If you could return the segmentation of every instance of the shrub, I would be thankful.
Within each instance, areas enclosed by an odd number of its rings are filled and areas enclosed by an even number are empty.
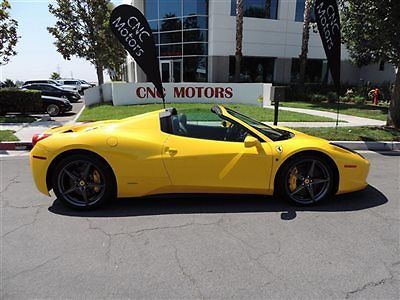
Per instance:
[[[309,96],[311,102],[315,103],[319,103],[325,101],[327,98],[327,96],[320,94],[318,94],[314,93],[316,94],[311,94],[310,98]]]
[[[0,92],[0,114],[4,114],[8,112],[18,112],[22,114],[38,112],[43,112],[43,103],[41,97],[41,93],[37,91],[12,89],[2,89]]]

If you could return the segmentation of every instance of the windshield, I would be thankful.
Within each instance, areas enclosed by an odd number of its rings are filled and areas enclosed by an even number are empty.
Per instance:
[[[228,113],[240,120],[246,123],[260,132],[272,140],[275,141],[286,139],[292,137],[292,135],[290,132],[273,128],[269,126],[251,118],[240,113],[236,111],[225,107]]]

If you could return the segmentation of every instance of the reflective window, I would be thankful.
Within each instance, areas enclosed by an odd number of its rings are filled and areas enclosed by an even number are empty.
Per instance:
[[[160,20],[160,31],[172,31],[181,30],[182,28],[182,19],[180,18],[173,18],[171,19],[166,19]]]
[[[243,0],[243,13],[244,17],[264,18],[271,19],[277,19],[278,15],[278,0]],[[234,16],[236,15],[236,0],[231,0],[231,15]]]
[[[275,58],[263,57],[248,57],[244,56],[242,59],[241,64],[240,82],[247,82],[251,83],[258,82],[273,82],[273,78]],[[229,81],[232,82],[234,81],[235,67],[235,57],[231,55],[230,59],[229,70]]]
[[[184,71],[184,78],[183,78],[185,82],[206,82],[207,80],[207,57],[188,57],[183,59]]]
[[[181,56],[182,54],[182,44],[174,44],[170,45],[160,45],[160,56]]]
[[[308,59],[307,62],[306,68],[305,83],[317,83],[326,82],[328,78],[328,72],[327,61],[322,59]],[[291,82],[296,82],[299,80],[300,68],[300,63],[299,59],[292,59],[291,78]]]
[[[177,17],[181,17],[182,15],[182,0],[171,0],[165,1],[167,0],[163,0],[159,1],[159,15],[160,19],[165,18]]]
[[[176,32],[160,33],[160,42],[161,44],[176,43],[181,43],[182,41],[182,31],[174,31]]]
[[[303,22],[304,20],[305,2],[305,0],[296,0],[296,4],[295,21],[298,22]],[[311,22],[315,22],[315,16],[314,9],[312,9],[311,12]]]
[[[207,15],[208,10],[207,7],[208,1],[204,0],[183,0],[183,14],[184,16],[195,15]]]
[[[208,31],[206,30],[188,30],[183,32],[183,36],[184,42],[191,42],[196,41],[207,42],[208,40]]]
[[[153,38],[156,44],[158,54],[160,59],[174,62],[170,69],[173,70],[173,81],[178,82],[183,77],[178,75],[182,72],[184,81],[207,81],[208,30],[208,0],[147,0],[145,3],[145,15],[153,32]]]
[[[147,20],[151,20],[158,19],[158,0],[146,0],[145,3],[145,15],[147,19]]]
[[[208,18],[206,17],[188,17],[183,19],[183,23],[184,29],[191,29],[196,28],[207,29],[208,27]]]
[[[187,43],[183,44],[183,54],[186,55],[207,55],[208,51],[208,44],[206,43]]]

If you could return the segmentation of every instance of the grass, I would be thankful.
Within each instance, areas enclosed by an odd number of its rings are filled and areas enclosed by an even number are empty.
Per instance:
[[[10,130],[0,130],[0,142],[5,141],[18,141],[19,139],[14,135],[14,131]]]
[[[400,132],[399,130],[382,127],[371,127],[364,126],[360,127],[339,127],[336,132],[336,128],[296,128],[296,130],[303,132],[307,134],[323,138],[328,140],[347,141],[400,141]]]
[[[0,123],[30,123],[36,121],[36,118],[31,116],[12,115],[8,116],[0,116]]]
[[[88,108],[85,108],[78,121],[95,121],[111,119],[119,119],[136,115],[160,109],[162,109],[162,104],[147,104],[145,105],[117,106],[107,105],[99,105]],[[210,112],[211,104],[167,104],[167,106],[174,106],[179,112],[183,112],[187,115],[189,120],[196,121],[216,121],[220,120],[217,116]],[[258,120],[272,122],[274,113],[273,109],[263,108],[255,106],[236,104],[231,105],[226,105],[226,107],[232,108],[246,115],[248,115]],[[333,122],[336,120],[329,118],[309,115],[300,113],[285,111],[280,111],[279,116],[279,122]]]
[[[340,103],[340,113],[360,117],[362,117],[385,121],[387,118],[388,110],[388,106],[376,106],[364,104],[360,104]],[[281,102],[280,105],[287,107],[311,109],[333,112],[336,112],[337,108],[337,104],[324,102],[320,103],[304,102]]]

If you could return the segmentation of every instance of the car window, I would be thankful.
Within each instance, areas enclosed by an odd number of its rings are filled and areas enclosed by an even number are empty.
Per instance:
[[[64,84],[71,85],[77,85],[77,82],[75,81],[64,81]]]
[[[251,132],[241,125],[236,123],[230,123],[218,116],[210,112],[208,113],[204,112],[188,111],[183,110],[182,113],[172,114],[170,118],[169,130],[162,130],[171,134],[191,138],[232,142],[244,142],[247,135],[251,134]]]

